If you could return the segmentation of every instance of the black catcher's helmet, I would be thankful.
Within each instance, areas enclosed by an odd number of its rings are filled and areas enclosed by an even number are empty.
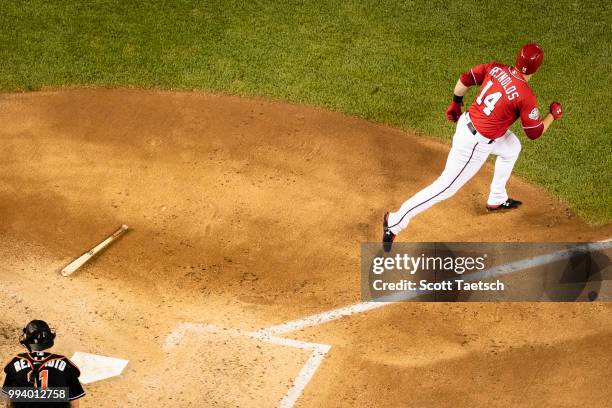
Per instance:
[[[42,351],[51,348],[54,344],[55,333],[44,320],[31,320],[23,330],[23,334],[20,343],[27,348],[30,352],[35,351]]]

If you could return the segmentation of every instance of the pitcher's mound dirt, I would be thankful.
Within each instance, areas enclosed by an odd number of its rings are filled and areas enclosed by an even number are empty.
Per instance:
[[[448,149],[446,145],[341,114],[287,104],[195,93],[90,89],[66,91],[0,95],[0,240],[4,243],[0,251],[0,306],[5,310],[3,327],[20,327],[33,317],[48,319],[58,330],[58,351],[70,354],[75,350],[113,355],[131,360],[123,377],[89,386],[91,406],[137,405],[142,392],[152,401],[168,390],[154,381],[173,381],[178,395],[173,401],[198,401],[206,394],[209,403],[257,406],[256,400],[278,401],[279,383],[285,388],[303,356],[279,351],[276,362],[267,348],[261,359],[240,357],[257,345],[241,340],[228,347],[228,371],[205,370],[184,390],[175,382],[179,374],[150,375],[151,370],[168,370],[188,363],[163,353],[161,346],[165,335],[180,322],[189,321],[250,330],[359,301],[359,243],[379,240],[381,215],[436,178],[443,167]],[[493,168],[489,164],[454,197],[416,218],[399,241],[586,241],[612,236],[611,226],[592,228],[573,216],[563,204],[517,178],[510,179],[510,194],[525,203],[519,211],[491,215],[483,209]],[[107,235],[124,222],[133,229],[98,259],[67,279],[59,277],[56,270]],[[218,388],[220,375],[230,384],[239,383],[243,396],[233,397],[197,390],[211,384]],[[222,367],[224,361],[204,356],[206,347],[195,347],[192,363]],[[389,358],[378,350],[358,366],[384,366]],[[8,357],[19,348],[0,335],[0,352]],[[254,376],[266,372],[266,381],[239,381],[251,368]],[[330,376],[346,361],[321,367]],[[205,340],[220,354],[219,340]],[[262,371],[257,363],[285,369]],[[327,389],[331,398],[339,390]]]

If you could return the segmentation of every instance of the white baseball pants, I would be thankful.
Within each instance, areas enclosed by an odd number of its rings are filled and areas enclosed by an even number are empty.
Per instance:
[[[498,205],[504,203],[508,198],[506,190],[506,184],[511,174],[521,149],[520,141],[514,133],[508,130],[505,135],[491,143],[489,139],[479,133],[473,134],[467,126],[469,116],[467,112],[458,119],[451,149],[448,156],[445,168],[440,176],[432,184],[420,191],[403,203],[399,210],[389,214],[388,224],[392,232],[396,234],[405,229],[412,218],[435,204],[452,196],[475,175],[485,162],[490,154],[497,155],[494,173],[487,204],[492,205]]]

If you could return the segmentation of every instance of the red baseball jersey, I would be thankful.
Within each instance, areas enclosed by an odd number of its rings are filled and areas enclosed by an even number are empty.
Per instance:
[[[537,100],[529,85],[520,72],[514,68],[494,62],[476,66],[462,74],[460,78],[462,83],[467,86],[482,85],[478,94],[469,109],[470,118],[478,132],[492,140],[503,136],[511,125],[520,117],[524,131],[530,139],[536,139],[542,134],[544,127],[537,105]]]

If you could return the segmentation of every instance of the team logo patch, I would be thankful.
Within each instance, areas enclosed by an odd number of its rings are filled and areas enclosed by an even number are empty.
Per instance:
[[[538,108],[535,108],[530,112],[529,117],[530,119],[535,120],[539,119],[539,115],[540,116]]]

